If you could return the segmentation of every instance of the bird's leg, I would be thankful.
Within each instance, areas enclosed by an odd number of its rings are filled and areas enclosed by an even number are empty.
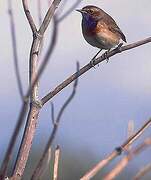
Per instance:
[[[95,59],[102,50],[103,49],[100,49],[91,60],[90,63],[93,67],[95,66],[94,63]]]
[[[108,64],[109,60],[108,54],[111,49],[108,49],[103,55],[106,60],[106,61]]]

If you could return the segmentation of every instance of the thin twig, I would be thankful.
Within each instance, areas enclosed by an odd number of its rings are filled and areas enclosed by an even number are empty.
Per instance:
[[[8,10],[10,18],[10,27],[11,31],[12,43],[13,55],[14,63],[15,73],[17,81],[18,88],[20,96],[22,100],[23,101],[24,101],[24,97],[23,88],[21,80],[21,76],[20,75],[18,61],[19,63],[18,59],[17,46],[16,34],[15,25],[13,10],[12,7],[12,0],[8,0]]]
[[[78,0],[66,11],[63,15],[62,14],[60,18],[58,18],[58,22],[60,22],[68,16],[76,7],[80,4],[82,0]]]
[[[37,29],[33,19],[29,10],[28,5],[28,0],[22,0],[22,2],[25,14],[29,24],[33,33],[33,34],[37,32]]]
[[[148,164],[139,170],[139,172],[137,173],[133,179],[134,180],[141,180],[143,176],[144,176],[148,173],[151,172],[151,163],[149,164]]]
[[[47,28],[49,24],[51,19],[53,16],[55,11],[58,7],[58,6],[61,1],[62,0],[54,0],[47,12],[45,17],[40,27],[39,32],[40,35],[43,35]]]
[[[36,83],[40,78],[46,66],[47,65],[50,58],[55,47],[57,41],[58,33],[58,24],[55,16],[54,15],[53,20],[54,24],[52,36],[51,43],[49,45],[47,52],[41,65],[38,71],[37,75],[32,83],[31,87],[29,88],[26,95],[27,97],[29,96],[31,91],[35,85]]]
[[[49,148],[50,148],[56,136],[56,135],[59,125],[61,118],[62,115],[64,111],[73,98],[75,96],[77,87],[78,79],[76,79],[75,83],[74,81],[73,89],[71,94],[65,102],[60,110],[56,119],[54,125],[52,132],[46,146],[42,156],[41,155],[41,159],[40,159],[36,168],[33,173],[31,180],[36,180],[37,178],[38,176],[39,178],[39,172],[40,172],[42,167],[43,167],[44,160]],[[77,63],[77,68],[78,69],[79,69],[79,63]],[[78,70],[77,70],[77,74],[78,72]]]
[[[123,171],[124,168],[128,165],[129,161],[133,159],[136,155],[138,155],[148,147],[151,145],[151,138],[148,138],[144,140],[144,142],[139,145],[126,156],[111,170],[113,171],[111,171],[102,179],[106,180],[110,180],[114,179],[118,174],[119,176],[119,173]]]
[[[129,138],[133,135],[134,129],[134,122],[133,121],[129,121],[128,124],[128,138]],[[120,166],[121,170],[123,166],[124,168],[124,165],[128,162],[128,158],[126,158],[124,157],[118,164],[122,165]],[[131,145],[128,145],[125,149],[127,152],[129,156],[130,156],[132,152],[131,149]],[[111,174],[114,174],[114,170],[113,173]]]
[[[78,74],[76,73],[75,73],[69,77],[60,84],[45,96],[41,99],[42,106],[43,105],[46,103],[53,97],[61,91],[66,87],[73,81],[77,78],[81,76],[81,75],[85,73],[92,68],[93,68],[92,63],[89,63],[80,69]],[[119,49],[117,48],[109,52],[108,55],[109,58],[115,55],[116,54],[121,53],[121,52],[129,50],[151,42],[151,37],[144,39],[140,41],[138,41],[134,43],[124,46],[123,46]],[[105,56],[101,56],[96,59],[95,58],[94,65],[96,65],[100,63],[105,60],[106,60]]]
[[[147,128],[151,125],[151,119],[149,119],[137,132],[126,140],[121,146],[117,148],[110,154],[104,159],[102,160],[98,163],[90,170],[79,180],[86,180],[90,179],[96,175],[100,170],[108,164],[114,159],[118,156],[121,155],[122,152],[127,149],[127,147],[131,145],[135,140],[139,138],[146,129]]]
[[[58,145],[55,150],[55,154],[54,165],[53,176],[53,180],[58,180],[58,176],[59,166],[60,152],[60,148]]]

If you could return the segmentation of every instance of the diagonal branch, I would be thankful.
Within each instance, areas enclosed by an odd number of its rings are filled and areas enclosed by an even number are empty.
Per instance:
[[[47,12],[45,17],[40,27],[39,32],[40,35],[43,35],[47,28],[54,14],[56,9],[57,9],[59,4],[60,4],[61,0],[54,0]]]
[[[106,180],[110,180],[115,179],[118,174],[119,176],[119,173],[123,171],[123,169],[127,166],[130,161],[131,160],[138,155],[147,148],[151,145],[151,138],[148,138],[144,140],[144,142],[139,145],[127,155],[112,169],[103,179]]]
[[[25,14],[29,24],[34,35],[35,32],[36,34],[37,29],[33,19],[29,10],[28,4],[28,0],[22,0],[22,2]]]
[[[92,68],[93,68],[92,63],[89,63],[83,67],[79,70],[78,74],[76,73],[75,73],[65,80],[54,89],[41,99],[42,106],[43,105],[46,103],[53,97],[61,91],[66,87],[73,81],[77,78],[81,76],[81,75],[85,73]],[[151,42],[151,37],[144,39],[128,45],[120,47],[121,48],[117,48],[109,52],[107,56],[110,58],[111,57],[115,55],[116,54],[129,50]],[[96,65],[100,63],[105,60],[106,60],[106,57],[105,56],[101,56],[97,58],[96,58],[94,62],[94,65]]]
[[[79,180],[87,180],[93,177],[104,167],[108,164],[114,159],[118,156],[122,154],[121,153],[125,150],[127,150],[127,146],[128,148],[135,140],[139,138],[146,129],[147,128],[150,126],[151,126],[151,119],[149,119],[135,134],[130,137],[119,147],[118,147],[110,154],[104,159],[102,160],[98,163],[90,170]]]

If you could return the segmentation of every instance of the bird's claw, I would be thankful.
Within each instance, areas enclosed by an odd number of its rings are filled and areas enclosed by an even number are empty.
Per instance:
[[[103,55],[103,56],[106,60],[107,64],[109,61],[108,52],[110,51],[106,51]]]
[[[121,48],[123,45],[123,43],[120,43],[117,48],[114,49],[117,50],[119,52],[121,52]]]

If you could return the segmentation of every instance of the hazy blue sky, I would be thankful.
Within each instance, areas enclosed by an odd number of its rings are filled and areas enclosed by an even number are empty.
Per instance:
[[[127,136],[127,124],[129,120],[133,120],[135,124],[135,129],[139,128],[151,115],[151,59],[151,45],[148,44],[112,57],[108,63],[105,62],[95,69],[91,70],[80,78],[77,93],[74,99],[65,112],[63,116],[56,142],[54,143],[62,145],[62,149],[75,150],[84,154],[89,152],[98,160],[124,141]],[[68,17],[59,24],[59,33],[57,45],[49,64],[46,70],[42,77],[40,86],[41,96],[54,88],[59,83],[73,73],[76,67],[75,63],[78,59],[80,66],[86,65],[98,50],[88,45],[82,36],[81,29],[81,15],[74,10]],[[0,45],[0,52],[1,56],[0,65],[1,68],[0,79],[1,86],[0,91],[1,102],[0,100],[0,115],[1,119],[0,134],[0,151],[2,156],[3,154],[15,124],[19,109],[21,104],[16,83],[13,66],[11,39],[8,14],[7,11],[7,1],[1,0],[0,5],[0,11],[1,31],[0,36],[1,40]],[[126,36],[129,43],[151,36],[151,16],[150,12],[151,0],[111,0],[104,0],[100,1],[94,0],[84,0],[79,6],[79,8],[89,4],[97,5],[111,15],[116,21]],[[28,81],[28,60],[32,36],[31,32],[23,11],[21,1],[13,1],[13,7],[15,15],[15,22],[17,34],[17,42],[21,75],[24,82],[24,90],[26,90]],[[40,116],[40,122],[38,126],[34,143],[39,142],[45,143],[51,131],[50,108],[49,102],[44,108]],[[71,91],[71,85],[53,99],[55,105],[56,113],[59,109]],[[130,167],[139,167],[147,162],[151,162],[151,157],[144,153],[141,157],[131,163]],[[30,5],[35,20],[37,20],[36,1],[32,1]],[[45,39],[50,40],[51,25],[46,34]],[[68,1],[66,9],[70,7],[73,1]],[[151,135],[149,129],[144,136]],[[48,6],[44,3],[44,10]]]

